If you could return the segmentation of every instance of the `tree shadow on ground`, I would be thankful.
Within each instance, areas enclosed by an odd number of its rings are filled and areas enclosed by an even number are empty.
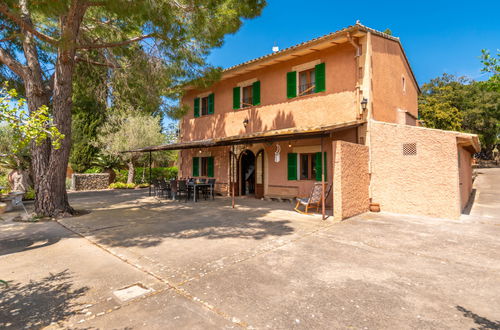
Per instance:
[[[479,327],[475,328],[471,328],[471,330],[488,330],[492,329],[496,330],[500,329],[500,321],[492,321],[484,317],[482,317],[465,308],[461,306],[456,306],[457,310],[463,313],[464,317],[471,318]]]
[[[39,248],[45,247],[56,243],[60,241],[61,237],[55,236],[49,236],[44,233],[39,233],[28,235],[21,233],[17,234],[19,235],[11,236],[7,237],[0,240],[0,256],[9,254],[13,253],[22,252]]]
[[[38,281],[32,281],[26,284],[14,283],[10,282],[8,286],[0,286],[0,328],[20,329],[29,328],[42,328],[52,323],[57,323],[62,321],[75,314],[77,310],[82,308],[81,304],[74,301],[83,295],[88,291],[88,287],[73,288],[70,273],[66,270],[55,274],[52,274]]]
[[[101,208],[92,211],[91,215],[64,220],[63,224],[84,235],[93,237],[97,243],[113,247],[150,247],[159,245],[165,239],[171,238],[178,239],[190,239],[203,238],[208,240],[238,238],[245,239],[260,240],[271,236],[276,237],[290,235],[296,230],[291,226],[291,222],[282,215],[278,217],[268,217],[273,210],[288,209],[279,203],[257,201],[240,201],[244,204],[234,209],[230,208],[230,200],[220,197],[214,201],[210,200],[195,203],[191,202],[166,201],[143,203],[131,206],[127,201],[121,206],[112,203],[108,209]],[[137,195],[129,197],[137,198]]]

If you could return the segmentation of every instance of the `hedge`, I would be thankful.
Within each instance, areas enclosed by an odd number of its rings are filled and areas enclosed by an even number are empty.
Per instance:
[[[152,179],[159,178],[164,178],[168,180],[172,179],[177,177],[178,171],[178,167],[172,166],[174,167],[160,167],[152,168]],[[144,176],[144,182],[149,182],[149,168],[137,167],[135,169],[134,183],[138,184],[142,183],[143,175],[143,171],[145,171]],[[128,170],[115,170],[116,176],[115,182],[127,182],[128,174]]]

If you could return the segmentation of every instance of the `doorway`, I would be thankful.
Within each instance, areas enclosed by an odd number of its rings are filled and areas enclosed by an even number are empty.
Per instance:
[[[242,151],[240,158],[240,174],[239,172],[241,186],[240,187],[241,195],[251,195],[255,194],[255,156],[253,152],[249,150]]]

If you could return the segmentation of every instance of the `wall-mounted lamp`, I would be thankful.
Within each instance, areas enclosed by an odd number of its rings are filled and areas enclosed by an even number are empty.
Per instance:
[[[249,122],[249,121],[246,117],[243,121],[243,124],[245,128],[246,128]]]
[[[202,149],[199,149],[199,153],[202,153]]]
[[[289,141],[288,146],[290,149],[292,146],[292,145],[291,141]]]
[[[365,111],[367,107],[368,101],[368,99],[367,98],[363,98],[361,102],[361,106],[363,111]]]

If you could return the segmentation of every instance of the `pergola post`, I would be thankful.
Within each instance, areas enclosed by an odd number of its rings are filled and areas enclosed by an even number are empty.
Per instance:
[[[235,197],[234,184],[232,179],[231,181],[231,186],[232,204],[232,208],[235,208]],[[234,145],[232,145],[231,150],[230,165],[231,163],[231,171],[230,176],[232,177],[234,173],[234,170],[232,165],[233,161],[234,153]]]
[[[149,196],[151,196],[151,192],[152,176],[152,153],[153,152],[149,151]]]
[[[327,169],[326,168],[324,160],[323,143],[323,137],[321,137],[320,147],[321,157],[321,166],[320,168],[322,169],[321,178],[322,190],[322,194],[321,199],[322,197],[322,204],[321,202],[322,208],[322,220],[325,220],[325,183],[324,178],[325,180],[325,176],[324,174]]]

